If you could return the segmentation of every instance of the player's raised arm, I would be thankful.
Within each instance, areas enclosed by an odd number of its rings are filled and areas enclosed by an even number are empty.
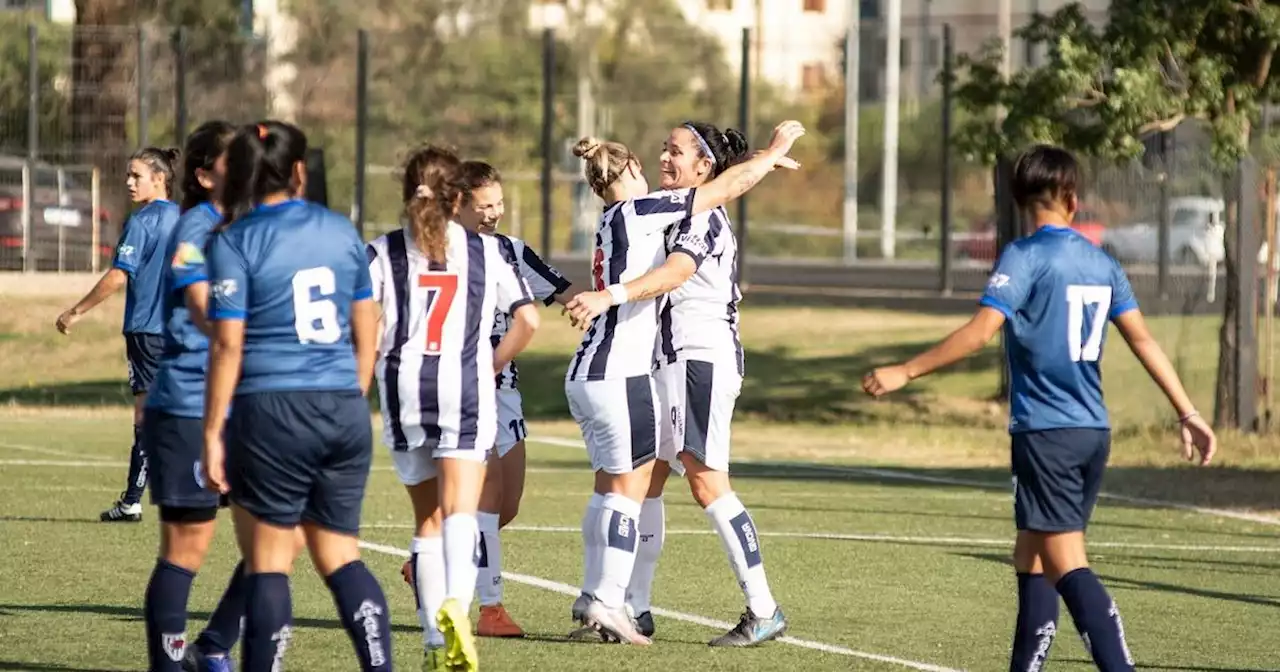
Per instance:
[[[799,169],[799,164],[787,156],[795,142],[806,133],[799,121],[789,120],[781,123],[775,128],[768,148],[756,154],[750,159],[730,167],[714,179],[696,189],[690,214],[695,214],[716,208],[743,195],[776,168]]]

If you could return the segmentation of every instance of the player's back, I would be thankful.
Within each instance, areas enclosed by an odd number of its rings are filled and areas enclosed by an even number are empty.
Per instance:
[[[186,290],[190,285],[208,280],[203,250],[211,232],[222,216],[207,201],[182,214],[165,248],[164,259],[168,261],[162,279],[163,299],[164,341],[156,380],[148,397],[148,405],[173,414],[197,415],[203,411],[203,396],[209,348],[208,338],[193,323],[186,302]]]
[[[242,374],[237,392],[359,390],[350,329],[351,303],[370,297],[364,244],[348,219],[317,205],[297,199],[258,207],[210,239],[210,255],[226,254],[241,264],[240,273],[227,273],[228,263],[222,260],[214,261],[213,317],[245,320],[245,338]]]
[[[743,352],[739,336],[739,319],[738,304],[742,298],[737,281],[737,245],[727,212],[720,207],[700,214],[673,227],[666,238],[666,254],[679,250],[691,255],[698,264],[697,271],[681,286],[667,295],[662,304],[659,317],[659,331],[656,356],[659,362],[671,363],[688,358],[730,364],[743,374]]]
[[[116,251],[115,266],[129,273],[126,294],[126,300],[123,333],[161,334],[163,329],[163,293],[162,282],[167,260],[165,252],[180,215],[179,206],[167,200],[159,199],[146,204],[129,218]]]
[[[1005,312],[1011,380],[1011,432],[1064,428],[1105,428],[1110,427],[1102,393],[1100,364],[1106,338],[1108,320],[1136,307],[1128,280],[1116,261],[1081,235],[1066,227],[1044,226],[1031,236],[1011,243],[1004,252],[981,303]]]
[[[694,198],[694,189],[655,192],[612,204],[605,209],[596,234],[592,271],[592,289],[597,291],[638,278],[662,264],[665,259],[664,234],[669,226],[690,216]],[[626,378],[649,373],[657,329],[657,299],[624,303],[612,307],[594,319],[567,371],[567,380],[583,381]]]
[[[382,303],[383,317],[378,375],[385,412],[386,443],[399,450],[424,446],[451,448],[476,441],[478,435],[492,443],[489,427],[495,423],[493,353],[490,339],[497,310],[510,311],[532,301],[493,237],[479,234],[450,222],[446,234],[446,262],[431,261],[403,228],[382,236],[369,245],[368,259],[373,279],[373,297]]]

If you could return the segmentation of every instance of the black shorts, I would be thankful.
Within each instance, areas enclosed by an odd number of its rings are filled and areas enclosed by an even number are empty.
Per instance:
[[[155,378],[164,344],[162,336],[154,334],[138,333],[124,333],[128,366],[129,384],[134,395],[146,394]]]
[[[1045,532],[1082,531],[1086,529],[1100,491],[1110,448],[1110,430],[1071,428],[1016,433],[1012,435],[1012,466],[1015,494],[1015,519],[1018,530]]]
[[[177,416],[149,408],[145,412],[143,428],[143,444],[149,459],[151,502],[158,507],[202,509],[211,509],[220,506],[219,494],[206,489],[202,472],[203,432],[203,419]]]
[[[358,534],[363,497],[372,461],[372,427],[366,399],[357,391],[295,392],[253,393],[235,397],[226,433],[226,466],[232,501],[266,523],[291,527],[305,520],[340,533]]]

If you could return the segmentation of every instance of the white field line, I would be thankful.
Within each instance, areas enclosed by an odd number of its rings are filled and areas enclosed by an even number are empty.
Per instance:
[[[39,460],[17,459],[0,459],[0,466],[22,466],[45,467],[83,468],[128,467],[128,462],[96,462],[69,460]]]
[[[832,654],[842,655],[891,664],[925,672],[961,672],[955,669],[878,654],[859,651],[839,646],[787,636],[780,638],[776,641],[794,646]],[[502,576],[506,580],[565,595],[575,597],[580,594],[580,588],[569,585],[532,576],[503,571]],[[691,614],[654,607],[652,610],[655,615],[715,629],[726,630],[733,628],[734,624]],[[408,558],[410,554],[407,550],[391,546],[361,541],[360,546],[365,549],[402,558]]]
[[[1012,547],[1014,539],[1010,538],[1003,539],[989,538],[910,536],[894,535],[825,532],[777,532],[757,531],[758,536],[765,537],[821,540],[932,545]],[[1138,542],[1099,542],[1089,541],[1090,548],[1103,548],[1198,552],[1273,553],[1280,554],[1280,545],[1264,546],[1234,546],[1144,543]],[[502,531],[566,534],[580,534],[580,528],[565,526],[538,526],[510,525]],[[710,536],[717,534],[712,530],[684,529],[667,529],[667,535]],[[394,523],[373,523],[361,525],[363,529],[413,529],[414,525]]]
[[[932,476],[893,470],[835,465],[795,463],[773,463],[781,467],[832,473],[858,474],[898,480],[1003,490],[1001,485],[987,481]],[[1193,505],[1180,502],[1135,497],[1105,492],[1101,492],[1099,497],[1138,505],[1179,510],[1211,516],[1234,519],[1270,525],[1280,525],[1280,518],[1260,514]],[[527,442],[573,448],[586,449],[581,441],[551,437],[526,437]],[[745,465],[752,461],[743,461]]]
[[[91,455],[86,456],[82,453],[76,453],[43,447],[5,443],[0,443],[0,448],[58,457],[67,457],[85,459],[106,459]]]

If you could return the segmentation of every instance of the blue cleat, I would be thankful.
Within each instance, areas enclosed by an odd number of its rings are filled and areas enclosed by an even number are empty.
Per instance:
[[[186,652],[182,664],[182,672],[234,672],[234,666],[229,656],[224,655],[218,656],[209,656],[200,651],[195,645],[186,647]]]
[[[749,607],[742,615],[738,624],[727,633],[710,641],[708,645],[719,647],[746,647],[755,646],[777,638],[784,634],[788,626],[785,615],[778,606],[771,617],[762,619],[754,614]]]

